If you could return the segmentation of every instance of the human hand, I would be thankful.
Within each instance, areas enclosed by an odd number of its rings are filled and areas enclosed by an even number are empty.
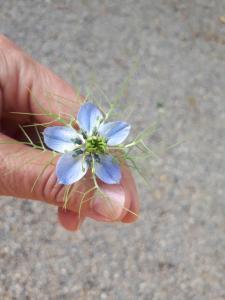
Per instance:
[[[35,123],[40,123],[52,121],[48,116],[43,116],[38,103],[32,100],[34,98],[40,99],[42,106],[50,107],[56,114],[61,111],[76,114],[81,103],[81,99],[70,86],[54,74],[47,68],[35,61],[4,36],[0,36],[0,124],[1,128],[0,139],[0,195],[13,196],[18,198],[38,200],[58,206],[58,220],[63,227],[69,230],[76,230],[87,217],[100,221],[110,222],[119,221],[126,223],[130,223],[136,220],[139,208],[137,192],[133,178],[127,167],[123,167],[121,183],[116,185],[108,185],[100,183],[101,188],[111,200],[109,204],[96,196],[94,201],[87,201],[82,206],[82,210],[80,214],[78,212],[82,196],[81,195],[91,187],[92,183],[90,179],[82,180],[75,184],[74,191],[68,204],[67,209],[63,209],[63,204],[64,186],[57,183],[54,166],[50,165],[46,168],[37,183],[33,191],[31,188],[36,179],[43,170],[43,162],[49,161],[52,156],[50,151],[42,152],[21,143],[15,141],[21,141],[21,131],[18,126]],[[47,91],[66,99],[70,99],[67,105],[50,100],[46,93]],[[10,112],[19,112],[28,114],[13,114]],[[24,163],[24,167],[21,167],[21,163]]]

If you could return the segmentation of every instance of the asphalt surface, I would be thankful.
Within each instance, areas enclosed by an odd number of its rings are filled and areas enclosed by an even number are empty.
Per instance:
[[[224,177],[225,161],[225,22],[221,17],[225,15],[225,0],[213,0],[158,0],[89,1],[29,0],[0,0],[0,30],[16,42],[34,57],[51,68],[62,77],[81,89],[84,94],[90,92],[93,81],[111,98],[116,94],[121,83],[137,61],[138,68],[135,74],[131,79],[123,97],[129,107],[135,105],[136,109],[132,116],[132,121],[141,130],[151,122],[160,120],[159,129],[151,141],[160,158],[144,164],[149,180],[149,189],[138,179],[141,199],[141,214],[138,222],[131,225],[98,223],[88,220],[79,233],[68,233],[58,226],[56,219],[56,209],[40,203],[2,198],[0,204],[0,299],[64,299],[168,300],[225,300],[225,181]],[[185,140],[182,144],[169,151],[164,151],[169,145]]]

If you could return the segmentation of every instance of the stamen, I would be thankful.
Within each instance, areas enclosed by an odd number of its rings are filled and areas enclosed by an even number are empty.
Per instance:
[[[87,139],[87,133],[84,131],[81,132],[81,133],[84,139]]]
[[[88,163],[89,167],[91,166],[92,158],[92,156],[91,155],[87,155],[85,158],[87,163]]]
[[[96,154],[94,154],[94,160],[98,163],[100,163],[100,157]]]
[[[76,157],[79,155],[83,154],[84,151],[80,149],[76,149],[72,151],[74,152],[72,156],[75,158]]]
[[[92,154],[102,154],[106,152],[107,150],[107,144],[104,138],[99,136],[90,136],[86,141],[86,152]]]
[[[76,144],[81,145],[82,143],[82,141],[78,138],[72,138],[71,141]]]

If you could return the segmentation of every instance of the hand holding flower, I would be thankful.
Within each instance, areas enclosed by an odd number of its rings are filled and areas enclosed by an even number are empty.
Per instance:
[[[49,164],[32,192],[31,187],[43,168],[42,161],[48,161],[52,158],[50,150],[40,155],[39,149],[33,149],[19,142],[21,138],[21,133],[17,124],[23,125],[35,122],[43,123],[52,121],[46,116],[42,115],[39,106],[31,100],[31,95],[43,101],[48,106],[48,100],[45,95],[45,91],[51,91],[56,94],[72,100],[73,104],[74,114],[78,113],[81,102],[79,98],[74,92],[72,88],[49,70],[35,61],[16,47],[13,43],[3,36],[0,36],[0,116],[1,120],[0,147],[0,169],[1,173],[0,184],[0,191],[1,195],[13,196],[28,199],[40,200],[58,206],[58,217],[61,224],[69,230],[77,229],[79,222],[78,210],[80,199],[78,191],[83,192],[91,187],[91,180],[80,179],[91,165],[90,161],[94,158],[95,170],[96,174],[102,181],[99,185],[112,200],[114,215],[111,219],[112,206],[109,208],[106,202],[102,201],[97,197],[92,203],[86,202],[82,209],[82,220],[89,217],[99,221],[112,221],[133,222],[138,212],[138,200],[135,185],[129,170],[125,167],[119,168],[117,164],[113,162],[106,149],[123,141],[129,133],[129,125],[121,123],[113,124],[107,123],[98,125],[97,140],[95,134],[96,121],[101,119],[101,112],[91,105],[84,107],[78,115],[78,121],[83,131],[87,133],[85,137],[72,128],[60,126],[60,124],[56,124],[58,130],[50,126],[44,133],[45,141],[48,147],[63,154],[57,163],[57,177],[55,171],[55,167]],[[62,209],[63,201],[64,185],[58,184],[58,179],[64,184],[75,182],[75,191],[68,205],[67,210]],[[24,168],[20,168],[21,161],[25,163],[33,158],[41,156],[34,163],[26,164]],[[60,108],[56,105],[51,108],[57,113]],[[80,144],[81,153],[73,147]],[[14,111],[24,113],[19,115],[10,114]],[[80,155],[85,155],[83,162],[78,159]],[[97,149],[97,156],[94,155],[93,149]],[[71,164],[72,159],[78,162],[75,164]],[[109,180],[115,184],[109,185]],[[64,172],[66,166],[68,172]],[[128,209],[123,210],[123,206]]]

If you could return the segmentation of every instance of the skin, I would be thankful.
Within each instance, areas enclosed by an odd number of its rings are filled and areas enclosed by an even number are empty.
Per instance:
[[[106,201],[102,199],[90,192],[85,199],[91,201],[85,201],[79,214],[80,203],[84,192],[90,189],[94,185],[90,176],[88,176],[74,185],[69,202],[66,209],[62,209],[63,205],[64,186],[57,184],[54,164],[57,159],[56,157],[52,165],[48,166],[38,181],[33,191],[31,189],[35,180],[42,170],[45,163],[52,158],[51,152],[47,151],[43,153],[39,150],[30,147],[16,142],[25,139],[17,125],[23,125],[35,123],[40,123],[52,121],[48,116],[39,116],[16,114],[10,112],[22,112],[39,114],[43,113],[39,104],[57,114],[63,111],[71,115],[76,115],[82,102],[82,100],[69,85],[48,69],[34,60],[20,49],[11,41],[0,34],[0,125],[1,130],[0,135],[0,195],[11,196],[18,198],[41,201],[58,207],[58,221],[65,229],[74,231],[79,229],[84,220],[88,217],[97,221],[108,222],[113,222],[118,221],[126,223],[131,223],[136,220],[139,211],[138,198],[134,180],[129,170],[126,166],[122,166],[122,179],[120,184],[111,186],[98,182],[100,186],[112,201]],[[60,99],[65,98],[60,104],[56,99]],[[28,135],[34,135],[31,130]],[[30,162],[24,165],[23,162]]]

